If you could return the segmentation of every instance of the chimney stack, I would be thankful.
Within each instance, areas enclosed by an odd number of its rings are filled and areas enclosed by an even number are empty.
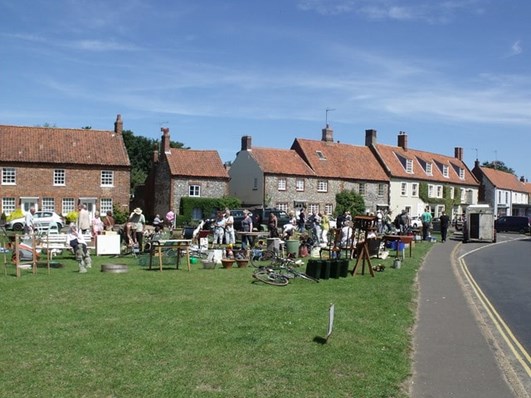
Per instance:
[[[407,150],[408,148],[407,137],[407,133],[402,131],[400,131],[398,137],[398,146],[402,148],[403,150]]]
[[[327,123],[326,128],[322,129],[322,141],[327,142],[333,142],[333,130]]]
[[[169,128],[165,127],[161,128],[161,130],[163,133],[161,143],[161,147],[162,151],[166,154],[170,154],[171,153],[170,146],[170,139]]]
[[[114,124],[114,132],[118,135],[122,135],[123,129],[123,123],[122,119],[121,114],[118,114],[116,120]]]
[[[459,160],[462,161],[463,161],[463,148],[461,147],[455,147],[454,150],[454,157]]]
[[[252,149],[252,137],[250,136],[243,136],[241,140],[241,150],[244,151],[251,151]]]
[[[525,183],[526,181],[525,177],[523,176],[520,177],[520,182],[521,182]]]
[[[377,131],[374,129],[369,129],[365,130],[365,146],[367,146],[369,147],[377,144]]]

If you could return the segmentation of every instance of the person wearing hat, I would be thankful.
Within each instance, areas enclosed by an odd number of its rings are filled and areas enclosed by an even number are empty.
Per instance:
[[[137,207],[133,211],[130,216],[128,221],[132,224],[132,228],[134,235],[134,239],[138,245],[139,250],[142,250],[143,232],[144,227],[145,223],[145,217],[142,213],[141,209]]]

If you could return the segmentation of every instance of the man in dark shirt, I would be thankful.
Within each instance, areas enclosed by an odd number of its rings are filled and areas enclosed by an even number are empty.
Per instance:
[[[441,213],[440,220],[441,238],[442,242],[445,242],[447,238],[447,234],[449,223],[449,218],[444,211]]]

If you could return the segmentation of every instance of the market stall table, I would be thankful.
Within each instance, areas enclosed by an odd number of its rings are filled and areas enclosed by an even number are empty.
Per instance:
[[[190,262],[190,254],[189,250],[192,240],[190,239],[177,239],[173,240],[165,240],[153,241],[151,245],[149,264],[149,269],[152,270],[152,263],[153,257],[158,257],[159,261],[159,270],[162,271],[164,251],[169,250],[177,250],[176,261],[176,269],[178,269],[181,254],[183,251],[186,255],[188,271],[192,270],[191,269]]]
[[[414,241],[415,237],[414,235],[384,235],[381,239],[385,242],[389,241],[392,242],[396,242],[396,246],[397,256],[398,257],[400,250],[400,243],[409,244],[409,249],[410,257],[412,257],[412,242]]]

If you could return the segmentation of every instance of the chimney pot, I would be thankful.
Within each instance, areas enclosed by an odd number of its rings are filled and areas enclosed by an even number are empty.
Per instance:
[[[407,150],[408,149],[407,134],[406,132],[400,131],[398,137],[398,146],[402,148],[403,150]]]
[[[121,135],[123,131],[123,123],[122,119],[121,114],[118,114],[116,120],[114,124],[114,132],[119,135]]]
[[[250,136],[243,136],[241,140],[241,150],[244,151],[248,151],[252,150],[252,137]]]
[[[463,161],[463,148],[461,147],[455,147],[454,150],[454,157],[459,160],[462,161]]]
[[[372,146],[377,144],[377,131],[374,129],[368,129],[366,130],[365,131],[365,146]]]

